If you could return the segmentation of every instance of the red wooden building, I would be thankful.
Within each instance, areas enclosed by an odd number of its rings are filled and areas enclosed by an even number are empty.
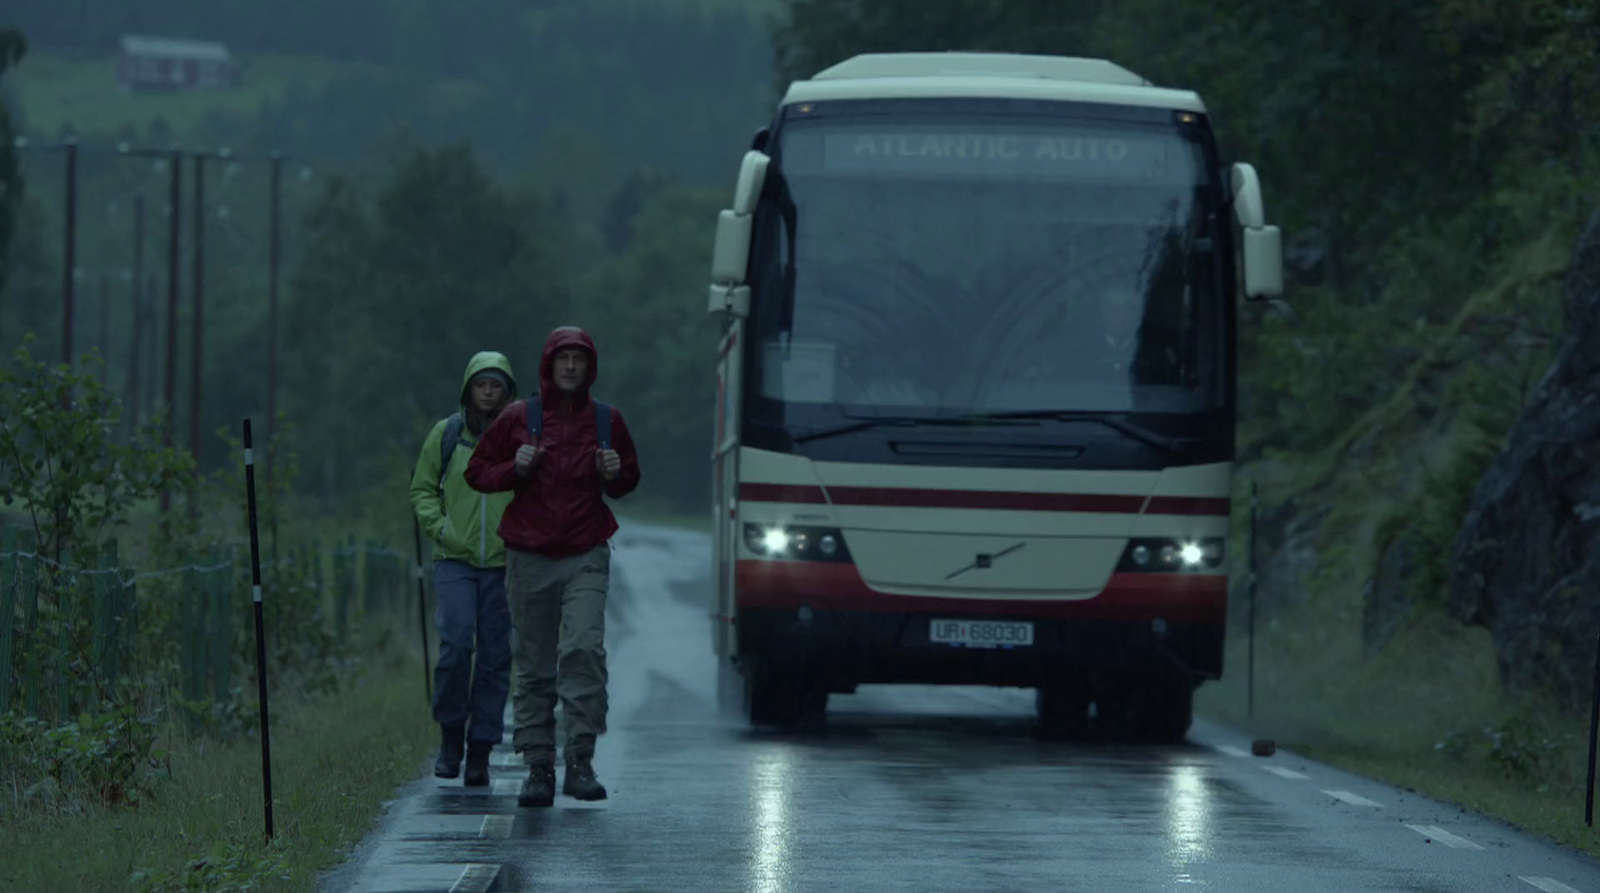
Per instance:
[[[125,90],[188,90],[228,88],[237,85],[239,78],[239,67],[225,46],[215,42],[129,35],[121,38],[121,54],[117,69],[118,86]]]

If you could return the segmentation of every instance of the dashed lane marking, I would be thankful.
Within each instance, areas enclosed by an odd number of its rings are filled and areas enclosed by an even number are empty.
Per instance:
[[[1480,845],[1465,838],[1451,833],[1437,826],[1426,826],[1409,824],[1406,826],[1426,838],[1440,841],[1451,848],[1480,850],[1485,849]]]
[[[1236,757],[1249,757],[1253,755],[1250,752],[1242,748],[1229,745],[1223,745],[1216,748],[1220,751],[1228,755]]]
[[[1577,890],[1551,878],[1522,876],[1519,879],[1546,893],[1580,893]]]
[[[1283,778],[1301,780],[1310,778],[1308,775],[1292,770],[1274,766],[1262,766],[1263,771],[1271,773]]]
[[[450,893],[485,893],[495,880],[499,873],[501,865],[476,863],[465,866],[461,875],[450,889]]]
[[[1321,793],[1352,805],[1375,808],[1382,808],[1381,804],[1348,791],[1325,790]]]

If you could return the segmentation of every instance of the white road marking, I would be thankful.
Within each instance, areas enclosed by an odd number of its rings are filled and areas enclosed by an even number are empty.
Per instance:
[[[517,794],[520,790],[520,780],[515,778],[494,779],[492,786],[492,790],[495,795],[500,795]]]
[[[1324,794],[1352,805],[1375,808],[1382,808],[1381,804],[1348,791],[1324,790]]]
[[[1249,751],[1235,746],[1227,745],[1223,745],[1216,748],[1220,751],[1231,756],[1238,757],[1249,757],[1253,755]]]
[[[1263,770],[1287,779],[1309,779],[1308,775],[1296,771],[1274,766],[1262,766]]]
[[[479,837],[484,838],[508,838],[511,834],[515,816],[507,814],[484,815]]]
[[[1547,893],[1580,893],[1573,888],[1551,878],[1522,876],[1519,879]]]
[[[499,874],[500,866],[493,864],[472,864],[466,866],[457,881],[450,887],[450,893],[484,893],[494,881]]]
[[[1485,849],[1478,844],[1465,838],[1453,834],[1437,826],[1408,825],[1407,827],[1427,838],[1433,839],[1453,848],[1481,850]]]

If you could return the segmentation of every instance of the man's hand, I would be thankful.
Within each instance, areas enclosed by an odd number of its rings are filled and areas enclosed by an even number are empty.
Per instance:
[[[614,480],[619,476],[621,468],[621,460],[617,450],[597,450],[596,457],[596,463],[605,480],[609,481]]]
[[[527,477],[538,464],[542,457],[544,452],[543,448],[532,445],[522,445],[515,454],[514,465],[516,473],[521,477]]]

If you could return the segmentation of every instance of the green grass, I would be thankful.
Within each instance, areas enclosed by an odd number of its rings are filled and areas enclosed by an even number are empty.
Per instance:
[[[1583,824],[1588,717],[1527,696],[1503,692],[1488,631],[1464,628],[1446,617],[1423,610],[1380,652],[1364,659],[1353,637],[1332,631],[1349,625],[1329,610],[1309,609],[1260,626],[1257,645],[1255,717],[1247,718],[1245,638],[1236,633],[1230,642],[1225,680],[1202,687],[1196,704],[1199,711],[1252,735],[1275,738],[1283,747],[1328,764],[1492,816],[1564,845],[1600,856],[1600,835]]]
[[[166,92],[121,92],[116,85],[116,56],[83,58],[35,50],[6,79],[17,95],[26,135],[52,139],[63,127],[73,126],[83,133],[115,134],[127,126],[140,133],[155,120],[164,120],[180,141],[197,131],[203,118],[214,112],[254,115],[265,101],[282,97],[297,82],[311,89],[344,77],[387,75],[387,66],[339,61],[327,58],[248,53],[239,57],[244,66],[239,87],[231,90]]]
[[[264,844],[259,743],[247,739],[220,746],[203,740],[172,742],[171,779],[162,783],[154,803],[135,808],[90,808],[80,814],[15,811],[11,803],[0,818],[0,889],[83,891],[138,890],[129,878],[142,871],[157,879],[185,874],[192,862],[213,855],[213,867],[226,872],[229,864],[254,865],[264,859],[279,858],[282,866],[251,890],[286,892],[314,890],[318,872],[336,865],[350,846],[362,840],[397,786],[418,776],[434,743],[433,727],[424,701],[418,661],[393,657],[377,666],[339,694],[302,704],[274,704],[272,744],[276,843]],[[236,867],[238,881],[251,872]]]

